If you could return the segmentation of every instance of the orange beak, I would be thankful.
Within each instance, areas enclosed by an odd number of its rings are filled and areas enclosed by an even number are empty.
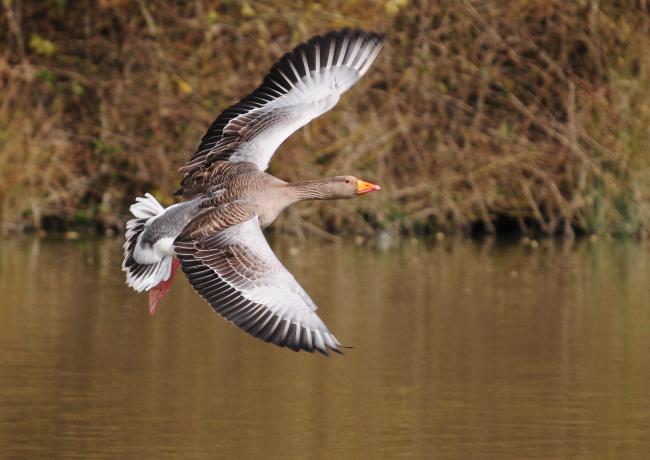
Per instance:
[[[357,185],[357,193],[360,194],[368,193],[373,191],[380,190],[380,186],[379,185],[368,182],[362,180],[358,180]]]

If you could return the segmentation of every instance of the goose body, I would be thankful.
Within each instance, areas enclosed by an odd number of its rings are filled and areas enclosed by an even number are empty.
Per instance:
[[[351,198],[380,188],[350,175],[293,183],[289,183],[264,172],[275,150],[289,135],[335,105],[341,94],[352,86],[368,69],[383,46],[383,37],[378,34],[346,29],[313,38],[282,57],[254,92],[222,113],[211,126],[187,165],[180,169],[184,177],[177,193],[188,200],[164,209],[150,194],[138,199],[130,208],[135,218],[127,222],[123,269],[127,275],[127,284],[138,291],[150,291],[150,313],[155,313],[160,301],[169,290],[176,268],[180,266],[194,288],[222,316],[257,338],[298,351],[338,352],[341,345],[317,315],[315,303],[274,255],[262,232],[288,206],[302,200]]]

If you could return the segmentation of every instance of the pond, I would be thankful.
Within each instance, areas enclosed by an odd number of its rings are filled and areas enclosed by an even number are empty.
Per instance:
[[[650,247],[637,242],[585,241],[572,245],[544,241],[536,250],[518,244],[447,240],[435,243],[409,242],[389,251],[281,237],[272,244],[278,255],[319,305],[319,314],[341,342],[354,348],[332,357],[293,352],[256,340],[217,316],[180,275],[154,318],[148,316],[146,296],[132,292],[123,282],[120,239],[11,239],[0,242],[0,458],[280,458],[573,458],[644,458],[650,450]]]

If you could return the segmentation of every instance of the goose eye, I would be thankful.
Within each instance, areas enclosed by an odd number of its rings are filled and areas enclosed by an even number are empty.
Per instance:
[[[350,179],[345,179],[345,183],[349,184],[350,183]]]

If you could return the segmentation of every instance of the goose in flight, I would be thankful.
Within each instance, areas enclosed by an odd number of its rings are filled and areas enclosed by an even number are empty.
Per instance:
[[[315,303],[273,253],[262,232],[288,205],[305,200],[344,199],[379,190],[379,186],[352,176],[342,176],[288,183],[265,172],[272,156],[280,144],[295,131],[334,106],[342,94],[364,75],[383,47],[384,36],[376,33],[345,29],[312,38],[283,56],[272,68],[261,85],[241,101],[227,109],[213,122],[190,161],[179,170],[183,175],[178,194],[187,200],[164,209],[150,193],[138,198],[129,210],[136,217],[127,222],[122,269],[126,272],[127,284],[137,291],[149,291],[149,313],[154,314],[162,298],[169,292],[174,275],[179,265],[194,288],[219,314],[253,336],[296,351],[340,352],[341,345],[316,313]]]

